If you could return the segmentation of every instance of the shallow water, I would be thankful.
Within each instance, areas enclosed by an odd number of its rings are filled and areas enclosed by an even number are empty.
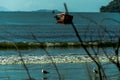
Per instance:
[[[22,50],[18,50],[20,51],[22,55],[37,55],[35,56],[40,55],[46,55],[46,53],[45,50],[49,53],[51,55],[87,55],[84,49],[80,47],[81,48],[76,48],[72,47],[74,48],[70,47],[72,48],[47,48],[46,47],[44,51],[44,49],[38,48],[40,49],[32,49]],[[19,54],[17,50],[13,49],[15,50],[10,49],[12,50],[9,49],[5,49],[7,50],[0,50],[0,55],[2,56],[17,55]],[[113,54],[114,52],[114,48],[110,47],[106,47],[105,46],[104,51],[105,49],[108,54]],[[103,54],[103,52],[102,48],[97,49],[99,48],[95,48],[96,51],[98,51],[98,54],[101,55]],[[92,49],[88,47],[87,49],[90,53],[94,55],[94,53]]]
[[[86,80],[90,79],[88,77],[87,69],[86,68],[86,64],[76,64],[70,63],[68,64],[57,64],[57,67],[59,71],[60,75],[63,80]],[[26,66],[28,67],[30,74],[30,76],[36,80],[42,80],[43,77],[49,78],[46,80],[59,80],[58,77],[55,67],[51,64],[31,64]],[[1,79],[4,80],[27,80],[28,78],[27,72],[26,71],[24,67],[22,66],[24,65],[0,65],[0,69]],[[119,74],[114,65],[108,65],[103,67],[105,67],[105,70],[110,79],[108,80],[113,80],[112,78],[113,76],[113,78],[119,75]],[[93,77],[94,75],[93,71],[92,73],[94,67],[96,66],[89,64],[87,64],[91,67],[90,74],[92,74]],[[44,69],[50,72],[49,73],[49,74],[44,75],[41,71],[43,69]],[[114,76],[115,74],[116,76]],[[117,80],[116,78],[115,80]]]
[[[86,63],[59,63],[61,64],[56,64],[58,69],[60,72],[61,78],[63,78],[65,80],[88,80],[88,76],[87,72]],[[48,63],[46,64],[26,64],[29,70],[31,77],[36,79],[37,80],[42,80],[43,77],[47,77],[48,79],[49,80],[58,80],[58,76],[55,68],[52,63]],[[26,71],[22,64],[13,64],[11,65],[7,64],[3,64],[5,65],[0,65],[0,69],[1,79],[4,80],[23,80],[28,79],[28,76]],[[86,54],[82,48],[48,48],[46,49],[50,54],[51,55],[57,56],[62,55],[69,55],[67,56],[74,55],[78,55],[78,54],[82,55],[86,55]],[[29,49],[31,50],[21,50],[21,54],[23,55],[27,55],[34,56],[34,55],[39,56],[41,55],[42,56],[46,54],[44,50],[42,49],[31,49],[33,50]],[[108,76],[113,77],[115,77],[111,75],[119,74],[118,73],[118,72],[115,66],[109,63],[102,63],[106,73],[107,73]],[[2,56],[6,56],[19,55],[18,52],[19,51],[13,50],[0,50],[0,55]],[[93,63],[88,63],[88,64],[91,69],[90,71],[91,71],[92,76],[94,76],[93,70],[95,66]],[[45,75],[43,75],[41,71],[43,69],[44,69],[50,72],[49,74]],[[106,48],[107,51],[111,54],[112,54],[112,48]],[[88,50],[92,53],[93,53],[91,49]],[[100,52],[102,52],[101,50]]]
[[[85,71],[84,67],[83,69],[83,64],[57,64],[58,68],[60,72],[61,77],[65,79],[66,80],[74,80],[72,79],[78,80],[82,79],[83,80],[87,80],[86,78],[88,77],[84,77],[82,76],[86,76]],[[47,77],[48,79],[49,80],[58,80],[58,76],[55,69],[52,64],[43,64],[45,65],[37,64],[36,65],[30,64],[32,65],[27,65],[28,68],[30,72],[31,77],[36,79],[37,80],[42,80],[43,77]],[[4,78],[0,78],[3,80],[8,80],[7,78],[9,75],[9,79],[12,80],[23,80],[28,79],[28,75],[27,75],[25,70],[22,65],[1,65],[0,72],[2,77],[6,77],[6,79]],[[45,69],[50,72],[49,74],[45,75],[43,75],[41,71],[43,69]]]

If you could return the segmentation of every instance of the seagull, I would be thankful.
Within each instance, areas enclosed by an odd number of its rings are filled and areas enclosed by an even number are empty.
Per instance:
[[[43,77],[42,80],[47,80],[47,78],[45,77]]]
[[[42,73],[44,74],[48,74],[49,72],[45,70],[42,69]]]
[[[29,78],[31,79],[24,79],[27,80],[36,80],[33,78]]]
[[[94,73],[98,74],[98,70],[94,68],[93,71]]]

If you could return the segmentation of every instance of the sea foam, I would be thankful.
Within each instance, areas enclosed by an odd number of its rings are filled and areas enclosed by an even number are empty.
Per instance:
[[[20,56],[16,55],[11,55],[9,56],[0,56],[0,64],[23,64],[22,60],[23,60],[25,64],[43,64],[54,63],[52,62],[57,63],[82,63],[89,62],[93,62],[93,60],[91,60],[91,58],[87,55],[57,55],[53,56],[43,55],[23,55],[22,58]],[[109,62],[109,59],[104,56],[99,56],[99,61],[102,62]],[[94,55],[93,57],[96,59],[96,58]]]

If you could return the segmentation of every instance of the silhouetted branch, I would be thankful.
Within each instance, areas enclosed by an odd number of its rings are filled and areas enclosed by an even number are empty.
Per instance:
[[[48,51],[43,47],[42,48],[45,52],[47,55],[47,57],[48,55],[54,67],[55,68],[58,75],[59,80],[61,80],[61,76],[59,70],[56,65]],[[33,33],[31,32],[33,39],[37,41],[38,43],[39,41]]]
[[[100,80],[103,80],[101,70],[101,66],[97,61],[90,53],[87,49],[85,45],[82,43],[84,43],[79,35],[79,34],[74,24],[74,23],[71,24],[74,30],[77,37],[79,41],[79,43],[80,41],[83,48],[89,57],[94,61],[98,68],[99,74],[99,76]]]

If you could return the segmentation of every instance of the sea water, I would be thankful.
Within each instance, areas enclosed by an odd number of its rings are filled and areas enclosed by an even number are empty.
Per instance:
[[[0,36],[1,42],[7,41],[20,42],[34,42],[35,40],[33,36],[31,35],[35,35],[39,42],[78,42],[78,40],[71,24],[60,24],[56,23],[55,17],[54,19],[55,14],[51,13],[37,12],[0,12]],[[105,41],[111,41],[111,40],[115,41],[117,40],[117,36],[119,36],[120,31],[119,25],[120,25],[119,21],[120,17],[118,13],[71,13],[74,17],[73,22],[79,33],[83,41],[99,41],[100,38]],[[111,36],[112,38],[108,37]]]
[[[20,42],[24,43],[29,42],[78,42],[78,38],[76,37],[75,32],[71,24],[57,24],[55,18],[54,19],[55,14],[51,13],[37,12],[0,12],[0,42]],[[83,41],[97,41],[101,40],[110,42],[111,41],[118,41],[118,37],[120,32],[119,24],[120,16],[118,13],[71,13],[74,17],[73,22],[79,33]],[[47,48],[45,52],[45,50],[43,49],[38,49],[18,50],[0,50],[0,56],[2,57],[1,61],[4,61],[10,58],[11,60],[19,56],[21,52],[23,58],[25,56],[34,57],[38,56],[43,58],[45,54],[46,56],[46,51],[49,53],[49,55],[54,56],[60,56],[60,55],[64,56],[60,59],[66,59],[67,56],[68,58],[72,55],[86,55],[86,52],[81,48]],[[58,69],[60,73],[61,78],[64,80],[88,80],[87,70],[86,65],[86,63],[76,63],[71,62],[67,63],[62,63],[56,64]],[[46,63],[48,64],[26,64],[27,68],[29,69],[30,75],[30,76],[36,80],[42,80],[43,76],[48,78],[48,80],[58,80],[58,77],[55,66],[51,63]],[[0,73],[1,77],[0,78],[3,80],[28,80],[28,76],[24,66],[21,64],[1,64],[0,67]],[[108,65],[107,68],[107,72],[110,73],[112,72],[117,73],[117,69],[114,69],[114,65]],[[48,70],[50,73],[46,75],[43,75],[41,71],[43,69]],[[111,47],[106,49],[110,55],[113,51]],[[89,64],[91,67],[91,73],[94,74],[92,71],[94,67],[94,63]],[[93,54],[92,50],[90,50],[91,54]],[[35,38],[36,36],[37,40]],[[103,63],[106,64],[106,63],[107,62]],[[32,36],[34,35],[35,37]],[[111,75],[113,74],[108,74]]]

